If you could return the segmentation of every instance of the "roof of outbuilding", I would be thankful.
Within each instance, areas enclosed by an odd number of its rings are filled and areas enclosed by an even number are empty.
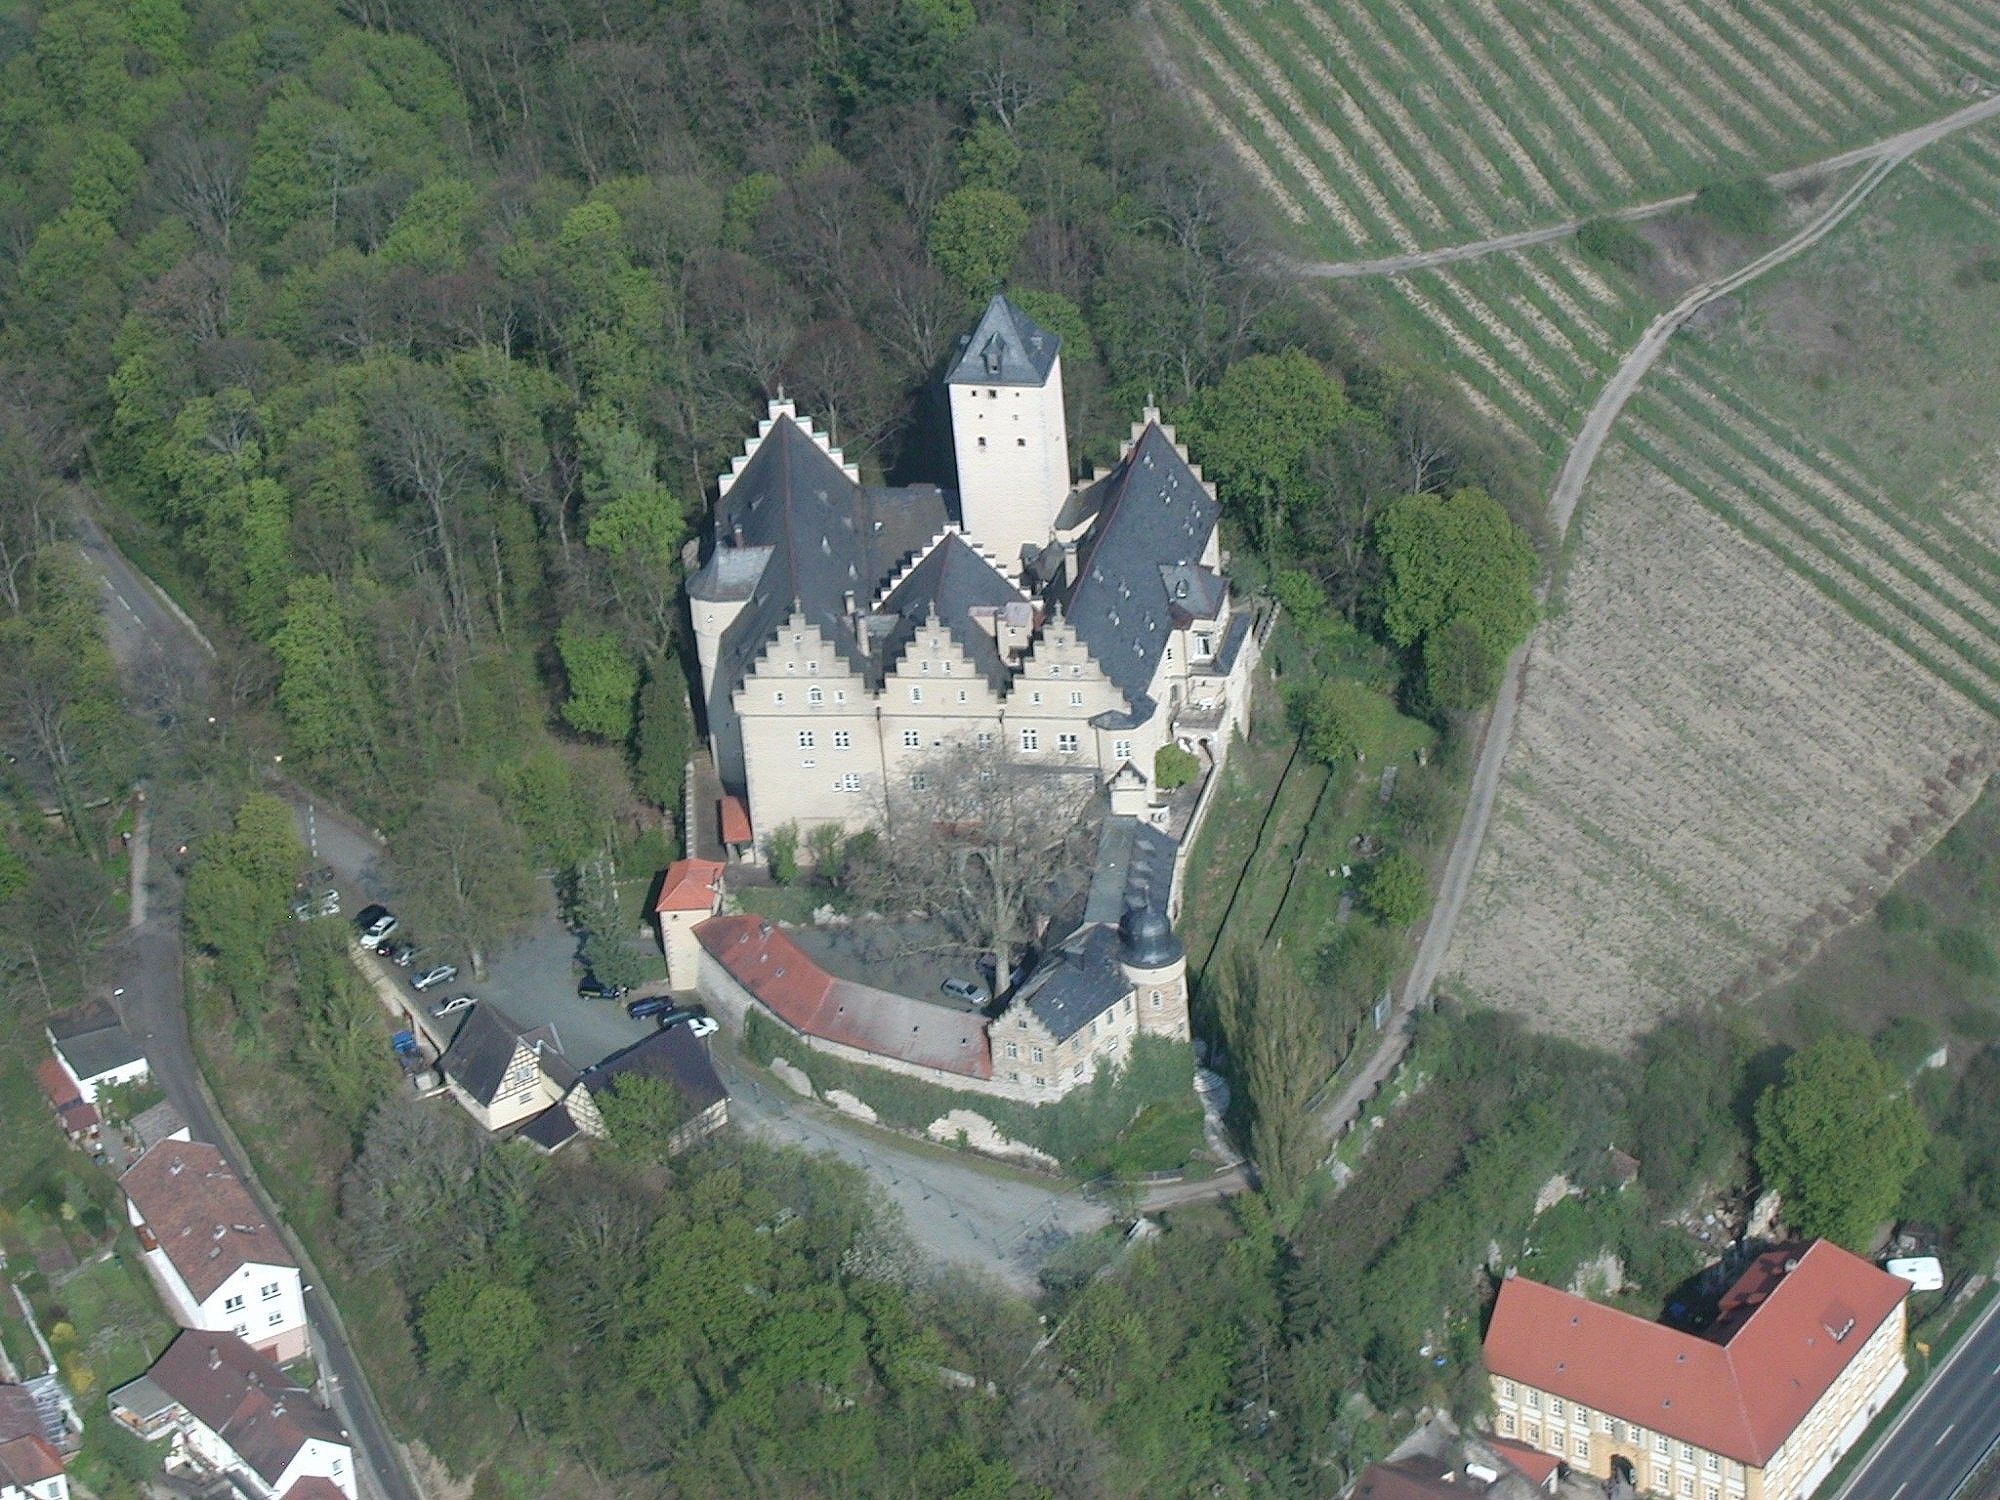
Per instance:
[[[1005,295],[993,295],[975,329],[961,340],[960,353],[947,378],[948,385],[978,385],[1041,386],[1046,382],[1060,352],[1061,337],[1041,327]]]
[[[276,1484],[305,1443],[314,1439],[347,1446],[346,1435],[331,1414],[314,1403],[309,1393],[290,1379],[276,1363],[231,1334],[200,1330],[182,1331],[144,1378],[216,1434],[268,1484]]]
[[[1545,1487],[1555,1475],[1561,1463],[1559,1459],[1524,1444],[1504,1439],[1490,1433],[1481,1433],[1481,1440],[1501,1458],[1537,1487]]]
[[[525,1029],[502,1009],[484,1002],[469,1009],[438,1063],[443,1073],[468,1095],[482,1104],[490,1104],[497,1095],[519,1048],[524,1044],[540,1056],[545,1071],[562,1086],[574,1078],[574,1068],[563,1058],[559,1035],[548,1024]]]
[[[1758,1468],[1765,1464],[1910,1290],[1907,1284],[1824,1240],[1799,1253],[1780,1250],[1758,1260],[1724,1299],[1725,1314],[1706,1338],[1667,1327],[1521,1277],[1504,1281],[1485,1339],[1485,1361],[1493,1373],[1610,1413],[1620,1418]]]
[[[1117,924],[1132,905],[1165,907],[1170,899],[1178,844],[1171,835],[1135,815],[1114,813],[1105,817],[1092,870],[1088,898],[1082,919],[1085,924]]]
[[[554,1152],[570,1142],[580,1133],[580,1128],[566,1105],[559,1103],[534,1116],[516,1132],[516,1137],[525,1140],[546,1152]]]
[[[693,929],[699,942],[740,984],[794,1030],[876,1054],[948,1072],[983,1078],[991,1076],[991,1057],[985,1019],[975,1013],[835,978],[819,968],[780,927],[753,914],[714,917]]]
[[[1101,668],[1130,701],[1146,695],[1176,622],[1175,609],[1188,601],[1174,599],[1172,584],[1196,579],[1219,514],[1219,506],[1156,419],[1149,421],[1116,467],[1088,489],[1086,511],[1094,516],[1078,547],[1077,576],[1068,582],[1067,616]]]
[[[121,1186],[168,1258],[197,1299],[205,1299],[245,1264],[295,1267],[291,1254],[219,1151],[208,1143],[169,1139],[156,1144],[121,1176]]]
[[[71,1069],[86,1082],[144,1059],[144,1050],[132,1037],[110,1005],[99,1001],[86,1006],[51,1017],[46,1025],[52,1040]]]
[[[992,635],[973,619],[974,610],[1032,609],[1031,601],[956,530],[948,530],[912,569],[899,580],[875,613],[895,617],[877,649],[882,672],[891,671],[920,628],[934,617],[965,652],[970,661],[996,691],[1005,691],[1010,675]]]
[[[594,1094],[615,1089],[623,1078],[634,1076],[649,1077],[672,1083],[688,1106],[689,1118],[706,1110],[728,1095],[704,1047],[685,1024],[658,1030],[582,1072],[578,1081]]]
[[[685,858],[672,863],[666,871],[654,911],[711,911],[726,868],[722,862],[696,858]]]
[[[35,1066],[36,1077],[48,1101],[63,1123],[66,1131],[75,1132],[86,1130],[100,1123],[101,1118],[97,1110],[83,1099],[75,1083],[54,1058],[44,1058]]]

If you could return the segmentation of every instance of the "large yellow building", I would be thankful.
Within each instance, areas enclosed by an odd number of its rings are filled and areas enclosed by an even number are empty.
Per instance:
[[[1806,1500],[1904,1379],[1907,1283],[1824,1240],[1802,1250],[1776,1250],[1758,1258],[1722,1299],[1717,1321],[1699,1336],[1657,1324],[1521,1277],[1504,1282],[1484,1343],[1499,1435],[1560,1458],[1579,1473],[1628,1479],[1639,1491],[1681,1500]]]

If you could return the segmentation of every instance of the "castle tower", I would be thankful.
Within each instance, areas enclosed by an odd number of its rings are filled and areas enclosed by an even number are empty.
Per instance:
[[[1119,963],[1124,976],[1131,985],[1141,1034],[1158,1034],[1185,1040],[1189,1035],[1188,993],[1185,951],[1164,911],[1154,905],[1134,903],[1128,906],[1119,923],[1120,944]]]
[[[1014,579],[1020,577],[1023,549],[1041,550],[1052,539],[1055,521],[1070,491],[1070,475],[1058,336],[1041,328],[1004,296],[995,295],[947,377],[963,530]]]

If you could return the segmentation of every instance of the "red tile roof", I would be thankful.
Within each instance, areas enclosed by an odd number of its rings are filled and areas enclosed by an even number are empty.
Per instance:
[[[270,1484],[275,1484],[309,1440],[349,1447],[346,1434],[331,1413],[321,1407],[274,1362],[229,1333],[188,1330],[178,1335],[149,1373],[152,1384],[220,1437],[240,1459]]]
[[[666,870],[655,911],[714,911],[716,904],[716,896],[726,867],[722,862],[687,857],[675,862]]]
[[[1520,1277],[1504,1282],[1484,1342],[1490,1372],[1553,1393],[1755,1467],[1762,1467],[1908,1293],[1909,1285],[1828,1242],[1818,1241],[1796,1257],[1796,1268],[1783,1269],[1795,1253],[1779,1251],[1760,1259],[1723,1300],[1725,1315],[1707,1338],[1681,1332]]]
[[[1358,1479],[1355,1491],[1356,1500],[1452,1500],[1469,1492],[1456,1484],[1454,1467],[1441,1460],[1421,1457],[1371,1464]]]
[[[1560,1466],[1561,1460],[1526,1445],[1501,1438],[1490,1433],[1481,1433],[1481,1440],[1503,1460],[1517,1470],[1538,1487],[1546,1487]]]
[[[780,927],[754,915],[714,916],[694,929],[698,941],[748,991],[791,1027],[805,1034],[918,1065],[978,1078],[992,1077],[990,1046],[984,1019],[976,1014],[831,977],[818,967]]]
[[[346,1500],[345,1493],[331,1480],[322,1476],[308,1476],[297,1481],[283,1493],[279,1500]]]
[[[37,1079],[49,1102],[61,1120],[66,1131],[72,1134],[80,1134],[100,1124],[101,1117],[96,1109],[84,1100],[74,1081],[55,1058],[44,1058],[35,1068]]]
[[[28,1435],[0,1443],[0,1485],[8,1484],[23,1487],[54,1478],[65,1471],[60,1453],[43,1438],[37,1435]]]
[[[295,1267],[293,1257],[216,1148],[206,1143],[169,1139],[156,1145],[122,1175],[121,1186],[196,1299],[206,1299],[243,1264]]]
[[[719,802],[720,831],[722,842],[728,846],[753,843],[753,831],[747,807],[741,798],[733,795],[725,795]]]

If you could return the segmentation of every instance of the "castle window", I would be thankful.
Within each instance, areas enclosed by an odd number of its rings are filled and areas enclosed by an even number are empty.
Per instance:
[[[820,687],[814,686],[808,689],[808,703],[816,705],[824,702],[824,692]]]
[[[1169,663],[1173,662],[1174,658],[1174,649],[1170,646],[1165,649],[1165,660]]]
[[[988,731],[979,731],[975,737],[976,748],[982,751],[990,751],[994,745],[994,735]]]
[[[978,449],[983,451],[987,445],[986,437],[982,435],[977,438],[977,445]]]
[[[798,664],[796,660],[787,660],[786,665],[786,669],[787,673],[796,674]]]
[[[807,663],[807,671],[808,675],[817,675],[820,663],[816,660],[809,660]]]
[[[1155,1010],[1162,1009],[1162,992],[1157,989],[1151,991],[1151,1005]]]
[[[1129,1015],[1132,1010],[1132,996],[1128,993],[1125,997],[1123,1003],[1123,1012]]]
[[[997,399],[998,391],[993,389],[989,389],[988,396],[991,399]]]
[[[903,746],[910,749],[919,748],[921,744],[921,736],[919,731],[912,729],[903,731],[902,740]]]
[[[930,779],[927,772],[917,771],[910,774],[910,790],[917,792],[927,791],[930,786]]]
[[[956,698],[958,703],[963,704],[969,702],[969,696],[967,690],[961,689],[957,693]]]
[[[838,750],[846,750],[851,748],[851,732],[846,730],[835,730],[833,734],[832,741],[833,747]]]
[[[1072,1072],[1073,1079],[1081,1079],[1084,1074],[1085,1064],[1080,1061],[1073,1065]]]
[[[1044,1049],[1039,1045],[1031,1046],[1031,1060],[1035,1063],[1042,1063],[1044,1060]]]
[[[1019,1048],[1017,1043],[1013,1042],[1006,1043],[1006,1057],[1011,1060],[1018,1060],[1019,1056]]]
[[[1046,1079],[1041,1075],[1036,1075],[1033,1081],[1036,1087],[1040,1087],[1045,1086]]]
[[[1510,1436],[1514,1433],[1515,1421],[1514,1416],[1510,1413],[1502,1413],[1499,1418],[1500,1424],[1500,1431],[1503,1436]]]
[[[1030,696],[1030,702],[1034,705],[1040,705],[1042,701],[1042,694],[1038,691],[1031,691]]]
[[[844,689],[837,688],[834,692],[834,702],[843,704],[846,700],[846,694]]]
[[[802,749],[811,749],[815,747],[816,739],[815,732],[811,730],[800,730],[797,735],[798,746]]]
[[[1077,753],[1079,748],[1079,736],[1072,732],[1062,732],[1057,735],[1057,747],[1059,754],[1072,755]]]
[[[848,793],[858,793],[861,789],[861,779],[858,773],[850,772],[844,774],[836,784],[838,790]]]
[[[1017,437],[1016,441],[1017,443],[1017,447],[1025,447],[1025,438]]]
[[[1132,742],[1128,739],[1118,739],[1113,741],[1113,758],[1122,762],[1131,760],[1132,755]]]
[[[1020,729],[1020,748],[1025,752],[1036,752],[1039,748],[1039,737],[1037,729],[1031,727]]]
[[[783,689],[774,690],[772,697],[772,701],[774,705],[783,705],[785,702],[785,693]]]
[[[1212,656],[1213,652],[1212,637],[1206,633],[1199,633],[1195,636],[1196,656],[1204,658]]]
[[[1587,1461],[1589,1457],[1590,1442],[1588,1437],[1581,1434],[1574,1436],[1573,1445],[1574,1454],[1577,1459]]]
[[[920,671],[926,675],[930,672],[932,664],[929,659],[924,659],[920,665]]]
[[[1008,1076],[1010,1082],[1018,1083],[1020,1080],[1020,1075],[1017,1069],[1014,1071],[1010,1071]]]
[[[910,703],[921,703],[923,700],[923,688],[919,685],[912,685],[909,690]]]
[[[1082,706],[1084,700],[1084,696],[1081,690],[1072,690],[1069,695],[1069,702],[1071,706]]]
[[[817,767],[817,760],[815,756],[808,755],[801,758],[800,764],[804,768],[811,769]]]

